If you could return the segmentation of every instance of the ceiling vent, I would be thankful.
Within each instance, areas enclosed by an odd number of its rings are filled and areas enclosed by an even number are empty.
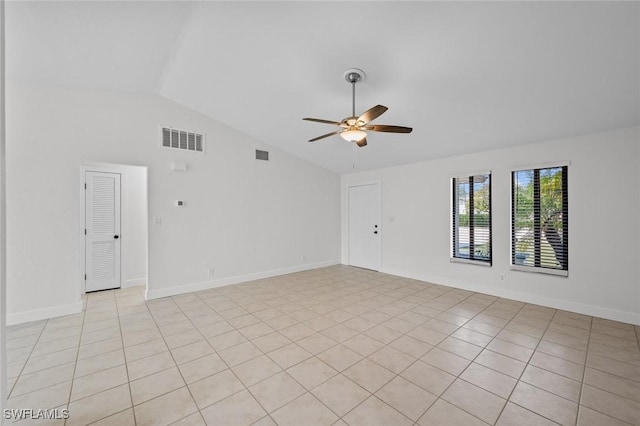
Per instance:
[[[169,128],[162,127],[162,146],[165,147],[191,151],[203,152],[204,148],[204,140],[202,134]]]
[[[267,151],[260,150],[256,150],[256,159],[259,160],[269,161],[269,152]]]

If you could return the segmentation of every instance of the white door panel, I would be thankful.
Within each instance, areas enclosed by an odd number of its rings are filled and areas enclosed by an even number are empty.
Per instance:
[[[120,288],[121,262],[120,255],[121,249],[120,224],[120,174],[114,173],[92,172],[86,172],[85,177],[86,188],[85,199],[85,225],[86,229],[85,246],[85,252],[86,292],[116,288]]]
[[[380,269],[381,257],[381,227],[380,218],[381,214],[380,189],[378,184],[349,187],[349,261],[350,265],[377,271]]]

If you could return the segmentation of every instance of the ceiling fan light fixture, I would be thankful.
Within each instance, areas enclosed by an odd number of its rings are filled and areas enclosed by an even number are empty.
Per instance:
[[[359,141],[363,139],[367,136],[366,132],[356,129],[352,129],[341,132],[340,135],[343,139],[349,142],[355,142]]]

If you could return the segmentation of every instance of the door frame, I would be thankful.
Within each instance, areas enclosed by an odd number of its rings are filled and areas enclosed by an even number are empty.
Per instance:
[[[84,277],[86,270],[86,241],[84,233],[86,226],[86,217],[85,213],[86,203],[86,192],[84,187],[86,172],[92,172],[115,173],[120,174],[120,198],[120,224],[121,234],[128,233],[129,230],[125,212],[127,211],[128,167],[143,167],[147,169],[146,195],[146,212],[145,216],[148,217],[148,167],[134,165],[99,163],[88,163],[80,166],[79,177],[79,198],[80,202],[78,208],[80,213],[79,224],[79,245],[80,249],[79,264],[78,291],[81,296],[86,293],[86,283]],[[127,275],[127,265],[122,260],[127,258],[127,244],[121,244],[120,259],[120,288],[125,288],[124,279]],[[149,225],[147,222],[147,257],[146,262],[147,274],[147,279],[146,288],[148,289],[149,238]]]
[[[380,250],[379,267],[378,271],[382,271],[383,249],[382,241],[384,237],[383,215],[382,188],[382,184],[381,180],[371,180],[373,181],[368,181],[348,183],[344,186],[345,194],[345,208],[346,216],[344,222],[346,232],[345,233],[344,237],[346,252],[344,256],[348,265],[351,266],[350,251],[350,204],[349,200],[350,188],[354,187],[363,186],[376,185],[378,189],[378,194],[379,206],[378,206],[380,221],[379,227],[380,231],[380,239],[379,237]]]

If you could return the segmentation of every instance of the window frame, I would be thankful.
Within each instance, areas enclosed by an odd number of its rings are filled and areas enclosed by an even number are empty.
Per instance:
[[[462,263],[482,266],[491,267],[493,262],[493,235],[492,228],[493,224],[492,211],[492,175],[491,170],[471,173],[458,174],[450,178],[450,193],[452,198],[450,205],[451,210],[450,221],[451,230],[450,235],[450,263]],[[472,213],[474,200],[473,197],[474,192],[473,187],[473,178],[479,176],[487,176],[489,181],[488,188],[488,198],[489,212],[488,217],[489,227],[489,254],[487,259],[473,258],[473,242],[474,236],[470,233],[473,230],[475,213]],[[469,181],[470,192],[469,196],[470,206],[469,211],[470,236],[469,257],[457,257],[456,247],[460,245],[455,243],[458,233],[456,231],[459,227],[459,213],[458,213],[456,184],[458,179],[465,179]]]
[[[568,236],[569,228],[568,173],[570,162],[560,162],[532,165],[519,167],[511,169],[511,190],[510,205],[511,209],[510,228],[511,247],[510,248],[510,270],[523,272],[536,273],[567,277],[569,276],[569,247]],[[561,184],[563,196],[562,216],[563,228],[562,232],[563,236],[563,246],[566,258],[566,269],[562,269],[540,266],[529,266],[515,263],[516,252],[515,205],[516,186],[515,183],[515,173],[525,171],[533,171],[534,175],[534,194],[539,193],[539,186],[536,192],[535,185],[539,185],[540,170],[562,168],[562,182]],[[540,218],[534,218],[534,224],[537,220],[538,226],[534,225],[534,255],[540,258],[541,254],[539,246],[542,240],[542,230],[535,230],[541,226],[539,224]],[[534,205],[540,205],[539,194],[536,201],[534,201]],[[539,263],[542,259],[538,259],[535,263]]]

